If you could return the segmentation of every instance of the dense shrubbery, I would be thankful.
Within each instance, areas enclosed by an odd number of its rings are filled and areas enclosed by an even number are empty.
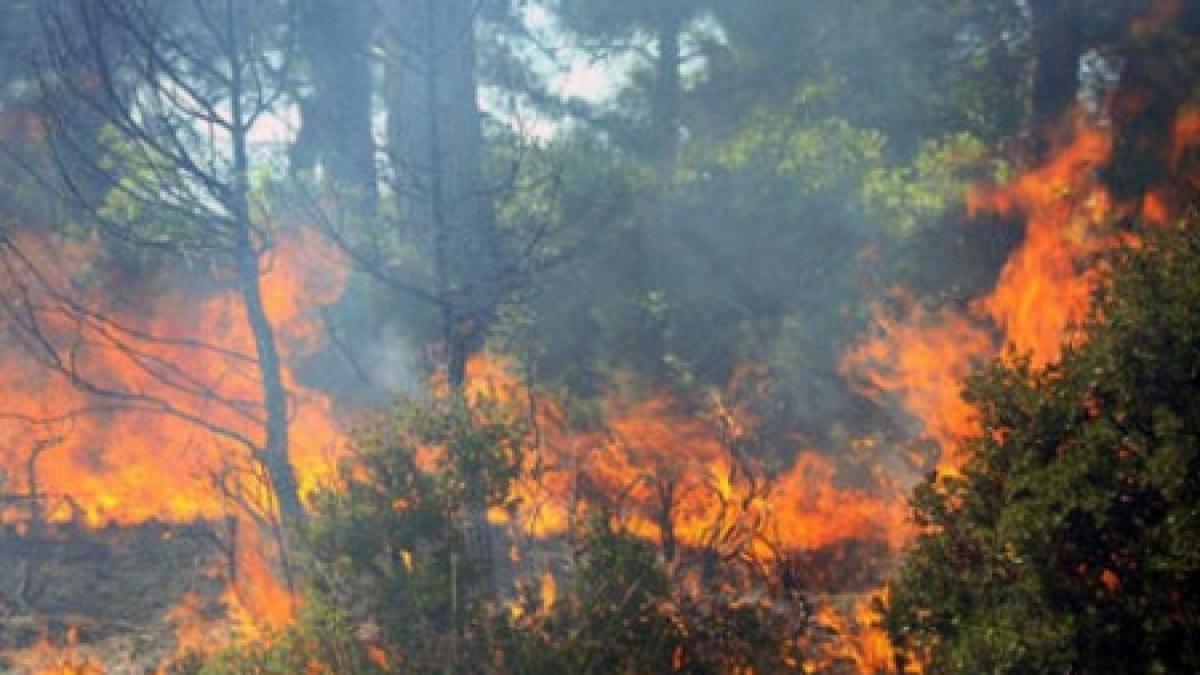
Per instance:
[[[1150,236],[1143,245],[1123,253],[1112,284],[1103,291],[1083,345],[1069,350],[1060,363],[1038,371],[1019,359],[996,364],[972,380],[969,390],[984,432],[967,447],[971,458],[961,477],[944,477],[919,487],[913,505],[927,532],[914,547],[893,586],[888,628],[908,653],[928,662],[932,672],[1004,673],[1196,672],[1200,667],[1200,507],[1200,338],[1200,234],[1195,213],[1186,224]]]
[[[546,674],[573,672],[618,673],[668,672],[689,673],[792,672],[803,662],[797,639],[809,620],[798,598],[770,597],[707,585],[688,591],[661,561],[661,552],[654,544],[613,529],[606,518],[593,518],[583,533],[573,581],[566,597],[547,614],[511,632],[506,646],[511,672]]]
[[[970,458],[961,475],[940,477],[918,487],[913,501],[918,520],[925,528],[892,584],[886,624],[904,655],[936,672],[1190,672],[1200,668],[1200,548],[1200,483],[1200,271],[1200,237],[1194,216],[1186,223],[1148,235],[1143,244],[1121,252],[1080,345],[1068,349],[1060,362],[1038,370],[1016,356],[997,362],[971,380],[968,391],[984,432],[967,446]],[[276,641],[210,658],[201,673],[503,672],[508,673],[615,672],[788,672],[803,664],[799,637],[807,625],[803,602],[739,591],[690,590],[656,544],[622,532],[613,519],[594,512],[572,534],[557,600],[545,608],[534,598],[499,601],[487,591],[486,577],[470,565],[462,516],[469,484],[481,485],[486,503],[501,506],[530,438],[520,413],[482,398],[468,406],[443,400],[403,403],[360,433],[340,489],[320,496],[306,537],[310,584],[305,618]],[[480,482],[463,480],[482,466],[493,467]]]
[[[401,403],[358,433],[353,460],[346,463],[340,488],[319,495],[304,539],[308,584],[304,614],[299,623],[265,643],[242,647],[176,668],[181,673],[418,673],[485,672],[547,674],[569,672],[626,673],[641,672],[724,673],[751,666],[759,673],[789,671],[800,663],[798,638],[810,619],[798,595],[777,590],[709,586],[722,574],[719,569],[685,583],[679,558],[668,560],[661,546],[621,530],[618,519],[596,509],[556,544],[565,560],[555,600],[548,602],[531,591],[500,599],[490,589],[489,575],[472,564],[463,527],[468,485],[480,485],[490,506],[502,506],[531,437],[522,416],[507,406],[481,397],[468,406],[447,399]],[[463,480],[481,466],[493,467],[480,482]],[[529,571],[516,569],[518,579]]]

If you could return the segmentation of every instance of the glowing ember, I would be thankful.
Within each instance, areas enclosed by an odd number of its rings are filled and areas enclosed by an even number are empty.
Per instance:
[[[854,598],[825,598],[821,600],[816,611],[815,634],[806,639],[811,657],[805,665],[805,672],[812,673],[839,672],[856,672],[866,674],[889,673],[921,673],[921,668],[915,664],[906,664],[901,671],[887,633],[880,627],[881,614],[878,609],[878,602],[886,599],[885,591]]]
[[[67,633],[65,646],[56,644],[43,635],[37,644],[14,660],[13,666],[34,675],[105,675],[105,670],[90,658],[79,653],[76,647],[77,639],[77,631],[73,628]]]

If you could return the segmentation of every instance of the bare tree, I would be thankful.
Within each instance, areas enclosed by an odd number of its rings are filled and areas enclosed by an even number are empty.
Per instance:
[[[79,387],[100,398],[180,417],[249,448],[251,455],[263,468],[283,517],[293,519],[304,517],[288,442],[288,404],[275,332],[264,306],[262,280],[265,259],[273,248],[273,235],[253,209],[250,179],[253,168],[251,131],[260,121],[276,113],[286,94],[285,77],[291,58],[291,26],[285,3],[268,0],[54,0],[43,14],[43,45],[37,66],[44,116],[56,169],[52,182],[114,245],[152,252],[173,261],[200,260],[235,288],[253,339],[253,354],[226,354],[252,368],[262,393],[258,401],[224,401],[262,432],[249,435],[211,423],[197,410],[172,402],[169,395],[148,395],[103,385],[78,370],[61,344],[46,338],[38,318],[39,302],[52,301],[87,330],[135,350],[157,341],[73,300],[68,292],[43,279],[25,285],[37,295],[13,299],[8,308],[46,364],[69,376]],[[220,401],[220,393],[178,364],[161,363],[148,356],[141,361],[167,388]],[[14,263],[25,279],[38,279],[37,266],[26,259]],[[197,336],[190,346],[203,350],[220,350]],[[110,187],[102,195],[86,188],[99,180]],[[18,251],[10,239],[5,252]],[[99,139],[88,132],[100,128]]]

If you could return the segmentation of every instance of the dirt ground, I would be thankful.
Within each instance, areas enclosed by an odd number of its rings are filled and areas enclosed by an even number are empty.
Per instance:
[[[180,525],[149,523],[143,525],[89,530],[69,525],[51,526],[35,534],[9,527],[0,530],[0,673],[73,672],[101,672],[111,675],[150,673],[175,651],[176,624],[185,620],[219,620],[222,610],[218,600],[224,587],[224,556],[213,526],[207,523]],[[179,609],[186,596],[190,598],[188,618],[184,619]],[[83,664],[104,664],[90,671]]]

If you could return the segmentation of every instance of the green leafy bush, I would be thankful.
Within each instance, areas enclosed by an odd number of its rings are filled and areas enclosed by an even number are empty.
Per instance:
[[[970,459],[961,476],[926,482],[915,491],[914,510],[927,531],[914,546],[893,585],[887,621],[892,636],[909,656],[928,662],[931,672],[1062,673],[1200,672],[1200,666],[1200,382],[1200,220],[1194,214],[1187,223],[1150,235],[1142,245],[1123,252],[1086,328],[1087,342],[1068,350],[1060,363],[1038,370],[1016,357],[993,365],[970,383],[968,392],[981,420],[982,435],[967,446]]]

